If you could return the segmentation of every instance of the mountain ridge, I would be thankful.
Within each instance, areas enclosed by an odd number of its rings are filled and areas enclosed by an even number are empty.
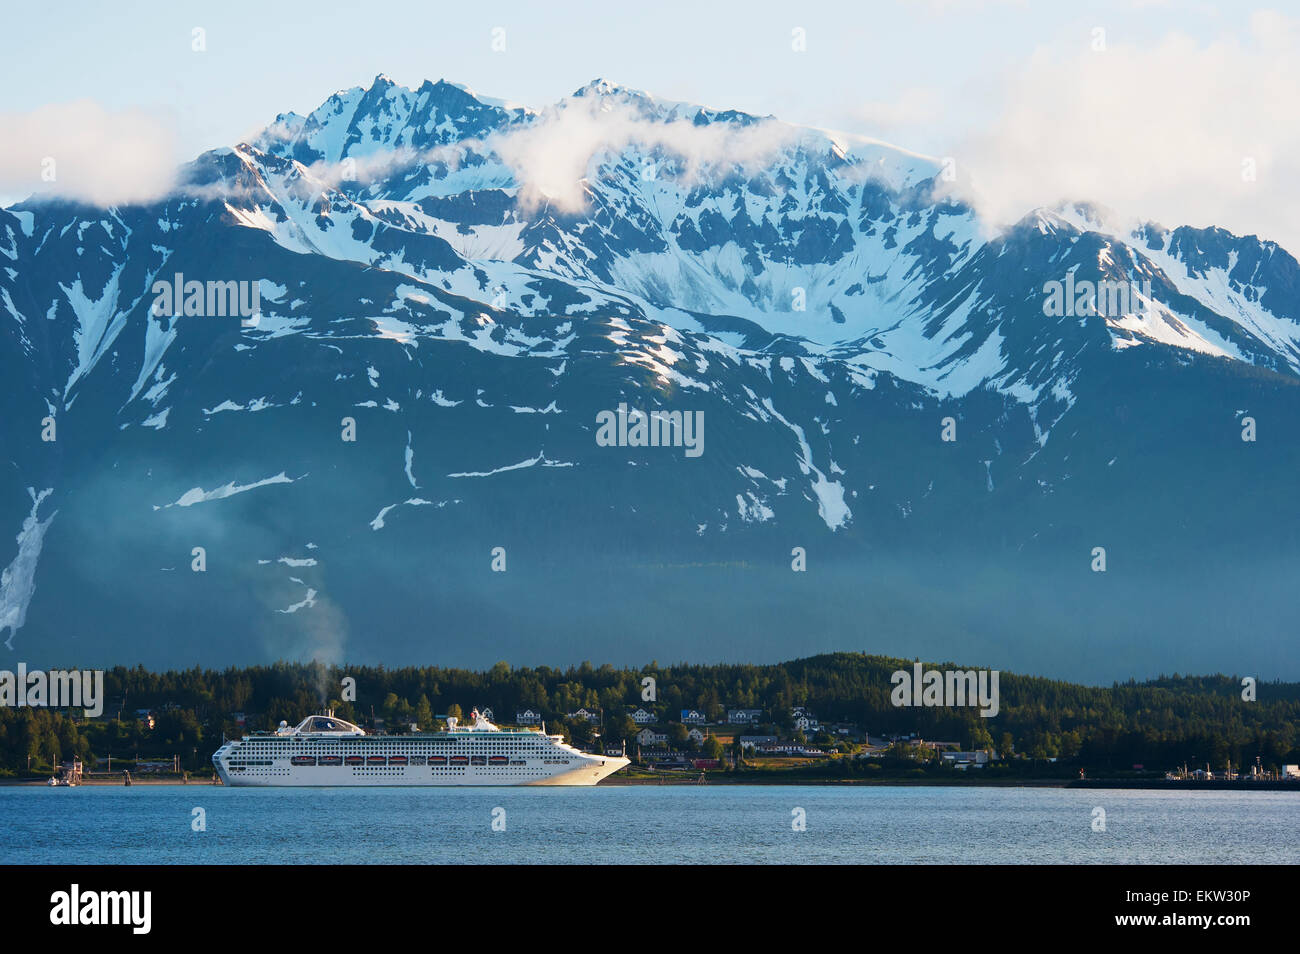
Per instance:
[[[1049,673],[1093,666],[1116,677],[1168,668],[1226,668],[1224,572],[1257,603],[1240,612],[1260,629],[1250,649],[1263,665],[1294,668],[1279,577],[1294,562],[1295,522],[1281,512],[1296,461],[1300,267],[1278,245],[1213,229],[1121,224],[1082,204],[1032,211],[1000,233],[945,187],[942,163],[869,141],[853,144],[738,113],[672,103],[624,109],[625,88],[596,80],[549,112],[497,105],[443,80],[408,90],[388,81],[338,92],[305,118],[282,113],[259,138],[197,157],[175,196],[113,209],[28,200],[0,213],[0,370],[8,381],[0,527],[20,545],[1,549],[0,625],[42,651],[71,651],[96,626],[121,647],[137,637],[133,606],[158,634],[191,624],[195,604],[212,612],[203,632],[241,631],[228,659],[341,654],[381,590],[389,603],[373,626],[376,658],[411,657],[410,620],[440,615],[508,642],[530,605],[548,641],[563,641],[575,617],[591,654],[609,658],[609,628],[629,627],[623,658],[670,656],[701,640],[714,653],[744,652],[728,625],[758,630],[755,659],[835,644],[865,624],[900,655],[956,656],[964,644]],[[618,406],[703,412],[707,447],[698,465],[675,454],[595,445],[595,414]],[[257,283],[262,307],[257,322],[151,315],[151,287],[176,275]],[[1046,315],[1044,284],[1067,280],[1151,285],[1150,303],[1123,315]],[[682,588],[682,610],[699,618],[657,652],[657,590]],[[1121,557],[1112,605],[1098,604],[1090,553],[1099,544]],[[534,167],[585,134],[579,204],[561,170]],[[1056,652],[1037,635],[1067,610],[1019,589],[1057,591],[1077,618]],[[1144,648],[1137,618],[1152,611],[1191,642],[1181,663],[1169,634]],[[226,555],[202,575],[185,569],[199,541]],[[58,590],[104,576],[83,607],[65,605]],[[402,577],[435,565],[446,581],[429,593]],[[519,579],[516,608],[494,607],[493,585]],[[696,561],[719,567],[689,580],[661,567]],[[806,578],[788,568],[795,545],[817,555]],[[488,553],[499,544],[513,554],[506,574],[492,574]],[[739,556],[762,557],[751,579],[724,568]],[[1216,574],[1197,553],[1245,554]],[[450,630],[420,636],[461,659]],[[341,418],[357,420],[359,446],[339,440]],[[832,606],[809,610],[816,573]],[[1098,627],[1113,658],[1089,659]],[[1246,416],[1259,420],[1260,441],[1241,441]],[[971,588],[1014,593],[1003,608]],[[57,420],[58,440],[40,440],[47,417]],[[622,578],[642,595],[620,605]]]

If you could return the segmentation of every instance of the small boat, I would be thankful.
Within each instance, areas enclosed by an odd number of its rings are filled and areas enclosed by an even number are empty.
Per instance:
[[[477,766],[483,766],[487,764],[487,756],[477,755],[471,757],[471,764]]]
[[[316,756],[299,755],[291,757],[291,765],[296,766],[313,766],[317,764]]]
[[[408,764],[408,756],[397,755],[388,757],[388,765],[398,765],[403,766]]]
[[[428,757],[428,763],[431,765],[446,765],[448,761],[446,756],[437,755]]]
[[[387,760],[385,756],[377,755],[367,756],[366,764],[373,766],[386,764]]]
[[[496,755],[489,758],[488,763],[490,765],[499,765],[504,766],[509,764],[509,760],[507,756]]]
[[[336,755],[325,755],[318,758],[318,765],[323,766],[342,766],[344,757]]]
[[[360,755],[349,755],[345,757],[345,764],[352,766],[359,766],[364,765],[365,761],[364,757]]]
[[[464,755],[450,756],[450,765],[464,766],[469,764],[469,757]]]

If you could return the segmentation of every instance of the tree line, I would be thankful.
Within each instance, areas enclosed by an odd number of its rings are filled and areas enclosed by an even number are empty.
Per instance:
[[[825,725],[847,722],[874,736],[914,733],[926,739],[956,742],[969,749],[994,748],[1002,758],[1051,759],[1096,769],[1210,764],[1248,766],[1258,757],[1266,768],[1299,761],[1300,683],[1259,683],[1254,701],[1243,700],[1242,680],[1235,676],[1167,676],[1097,688],[1009,672],[1000,675],[1000,711],[993,719],[980,718],[976,708],[896,708],[890,703],[891,674],[914,661],[854,653],[838,653],[773,664],[650,665],[634,670],[584,664],[567,668],[514,667],[502,661],[484,671],[435,667],[331,666],[317,662],[161,672],[122,667],[105,671],[105,711],[99,719],[84,719],[79,711],[0,708],[0,774],[42,773],[68,758],[169,759],[176,755],[189,770],[206,771],[221,739],[296,723],[323,708],[365,726],[382,719],[386,731],[438,728],[445,716],[490,707],[498,723],[512,723],[518,710],[540,711],[549,729],[580,745],[631,741],[638,729],[628,714],[639,706],[655,713],[661,725],[679,722],[680,709],[697,709],[713,722],[725,722],[727,709],[762,709],[762,724],[746,732],[794,737],[793,707],[807,707]],[[566,717],[581,708],[601,713],[599,725]],[[153,728],[136,716],[137,710],[152,711]],[[932,663],[927,668],[958,669],[954,663]]]

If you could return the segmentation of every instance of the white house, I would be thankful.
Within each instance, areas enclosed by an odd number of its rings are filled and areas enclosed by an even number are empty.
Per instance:
[[[684,724],[695,724],[700,725],[707,724],[707,719],[705,715],[697,710],[691,709],[683,709],[681,712],[681,717],[680,721]]]
[[[690,756],[686,753],[665,749],[647,750],[643,749],[640,753],[642,761],[668,767],[686,767],[689,763]]]
[[[658,720],[653,712],[648,711],[643,708],[638,708],[629,714],[633,722],[637,725],[648,725],[653,724]]]
[[[795,728],[807,734],[815,733],[820,731],[820,724],[818,720],[809,713],[804,712],[795,716],[794,721]]]
[[[583,719],[591,723],[600,723],[600,715],[598,711],[587,710],[586,708],[579,708],[576,712],[566,714],[569,719]]]
[[[740,735],[740,743],[743,749],[753,749],[760,745],[769,744],[773,744],[777,742],[777,736],[773,735]]]
[[[687,737],[697,743],[703,743],[706,734],[697,727],[692,727],[687,733]]]
[[[989,751],[945,751],[941,753],[942,760],[946,763],[952,764],[955,768],[964,770],[971,767],[980,768],[989,763]]]
[[[734,725],[751,725],[758,724],[761,720],[762,714],[762,710],[758,709],[737,709],[728,711],[727,716],[728,723]]]
[[[780,741],[755,745],[756,752],[769,755],[810,756],[826,756],[825,752],[818,748],[799,744],[793,741],[781,742]]]
[[[668,740],[667,733],[661,732],[657,732],[650,728],[645,728],[636,735],[636,739],[639,744],[643,746],[660,745],[666,745]]]
[[[541,713],[530,708],[516,711],[516,725],[527,726],[539,725],[541,721]]]

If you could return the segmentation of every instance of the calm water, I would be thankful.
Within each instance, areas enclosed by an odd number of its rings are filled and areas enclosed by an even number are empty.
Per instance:
[[[651,786],[578,788],[308,790],[139,785],[66,789],[0,787],[0,863],[539,863],[676,863],[709,862],[804,863],[1211,863],[1293,862],[1300,858],[1300,797],[1290,793],[1190,793],[971,788]],[[194,807],[206,809],[206,832],[191,831]],[[1095,806],[1105,808],[1106,832],[1092,831]],[[794,808],[805,810],[806,831],[792,831]],[[492,831],[493,812],[504,808],[506,831]]]

